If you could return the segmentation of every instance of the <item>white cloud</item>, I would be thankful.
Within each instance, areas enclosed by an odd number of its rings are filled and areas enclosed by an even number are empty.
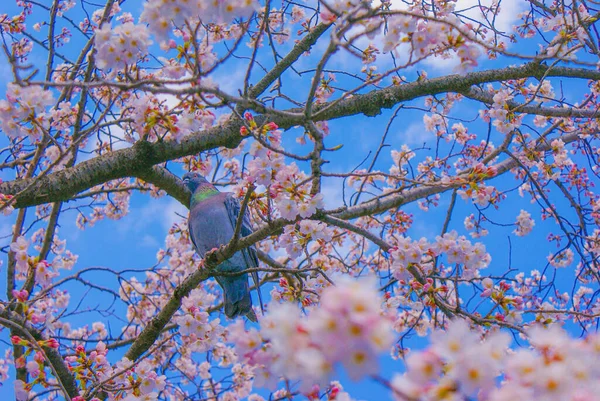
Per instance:
[[[14,216],[6,217],[2,216],[0,219],[0,237],[4,238],[9,236],[12,234],[13,226],[11,217],[15,217]]]
[[[155,249],[156,248],[160,248],[161,245],[156,238],[155,238],[150,235],[147,234],[143,236],[139,242],[139,245],[142,246]]]
[[[142,240],[144,246],[153,246],[162,242],[168,231],[174,223],[179,222],[188,215],[188,209],[171,197],[166,197],[158,199],[146,197],[139,206],[132,206],[128,215],[116,223],[115,227],[119,235],[126,236],[133,234],[138,235]],[[164,233],[159,235],[159,239],[151,238],[148,232],[156,232],[157,230]],[[138,198],[137,202],[141,202]]]
[[[173,224],[188,216],[188,209],[176,200],[170,197],[165,197],[159,199],[149,198],[145,206],[142,207],[136,214],[139,216],[134,224],[135,228],[139,230],[144,229],[153,222],[157,222],[166,231],[170,229]]]
[[[162,226],[167,230],[171,228],[174,223],[181,221],[182,217],[186,218],[189,212],[187,208],[178,201],[174,199],[169,197],[167,202],[162,202],[161,209],[162,214],[161,219]]]
[[[321,193],[323,194],[323,200],[325,204],[325,209],[334,209],[343,206],[342,185],[342,181],[337,179],[324,179],[321,189]]]
[[[97,157],[97,153],[95,151],[97,148],[98,140],[102,141],[102,143],[112,143],[112,150],[118,150],[128,148],[132,146],[131,143],[127,142],[123,139],[125,130],[117,125],[110,126],[110,135],[104,132],[99,132],[96,134],[89,137],[85,147],[85,152],[79,152],[77,158],[78,162],[85,161]]]
[[[529,3],[522,0],[500,0],[500,13],[495,17],[494,22],[496,29],[503,31],[511,31],[514,24],[517,21],[519,13],[525,10]],[[456,0],[455,11],[460,14],[479,22],[487,24],[480,7],[491,7],[496,0]],[[391,9],[400,10],[406,10],[408,7],[403,0],[392,0],[392,5]]]
[[[506,32],[512,31],[512,27],[518,19],[519,14],[525,10],[528,5],[528,2],[521,0],[500,0],[500,12],[495,18],[494,25],[498,30]],[[466,10],[460,14],[462,14],[475,20],[485,23],[484,17],[479,6],[490,7],[495,0],[458,0],[455,10],[459,11]]]
[[[440,228],[438,228],[436,224],[432,223],[430,219],[426,220],[422,219],[416,219],[416,220],[411,227],[410,232],[410,236],[415,239],[425,238],[430,240],[435,238],[439,233]]]
[[[218,84],[219,89],[231,95],[235,96],[239,95],[238,91],[243,89],[247,65],[240,63],[234,64],[224,64],[221,68],[216,70],[215,73],[210,75],[211,79]],[[258,71],[260,67],[254,65],[254,71]],[[262,69],[261,72],[258,76],[262,76]]]
[[[422,122],[420,121],[415,121],[410,124],[407,128],[403,130],[398,132],[398,138],[400,142],[409,146],[417,146],[421,145],[435,138],[432,132],[426,130]]]
[[[7,60],[3,60],[1,61],[0,62],[0,79],[5,83],[12,82],[13,80],[12,66],[10,64]]]

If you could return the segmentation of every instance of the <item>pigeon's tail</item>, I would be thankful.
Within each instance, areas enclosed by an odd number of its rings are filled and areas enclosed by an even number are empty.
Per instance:
[[[252,308],[246,313],[246,317],[251,321],[255,323],[258,322],[258,319],[256,314]]]
[[[224,295],[224,310],[226,317],[233,318],[240,315],[246,315],[251,321],[256,322],[257,318],[252,308],[252,303],[247,275],[246,274],[236,277],[220,277],[218,281],[223,289]]]

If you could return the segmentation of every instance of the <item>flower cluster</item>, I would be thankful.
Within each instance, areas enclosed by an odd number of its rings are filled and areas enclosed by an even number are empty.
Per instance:
[[[285,164],[284,156],[279,151],[281,143],[281,133],[274,124],[266,124],[259,133],[257,126],[250,114],[246,114],[246,119],[251,130],[263,138],[262,143],[258,141],[253,142],[249,153],[254,157],[248,164],[248,172],[247,181],[268,187],[269,194],[282,218],[289,220],[294,220],[299,216],[305,218],[312,216],[316,211],[324,206],[323,197],[320,193],[313,195],[309,193],[306,183],[306,174],[300,170],[295,163],[289,165]],[[242,134],[247,135],[249,130],[242,126]],[[298,182],[305,182],[301,187]]]
[[[509,103],[514,97],[508,89],[502,89],[493,94],[493,104],[491,110],[481,111],[480,114],[485,122],[489,122],[492,118],[494,119],[493,124],[498,131],[505,134],[509,133],[516,128],[520,127],[522,122],[523,116],[522,114],[518,114],[512,111]]]
[[[565,143],[560,139],[555,139],[551,142],[553,161],[552,166],[560,170],[566,168],[570,167],[575,163],[569,158],[567,150],[565,148]],[[551,179],[555,179],[559,178],[559,171],[550,176]]]
[[[469,235],[474,238],[478,238],[483,237],[489,234],[488,230],[482,227],[482,219],[475,220],[475,214],[471,214],[465,218],[464,223],[464,227],[468,230],[474,230]]]
[[[408,173],[408,165],[411,159],[415,158],[415,153],[405,144],[401,147],[400,151],[394,150],[391,151],[391,156],[394,163],[392,167],[389,170],[389,174],[394,176],[405,177]],[[394,184],[398,180],[388,179],[388,184]]]
[[[12,34],[19,33],[25,30],[25,15],[26,14],[22,13],[9,18],[8,14],[0,14],[0,27],[3,31],[8,32]]]
[[[12,139],[29,136],[34,140],[40,140],[44,129],[48,127],[48,123],[49,117],[46,112],[46,108],[54,103],[52,92],[35,85],[23,87],[12,83],[8,83],[6,93],[6,100],[0,100],[0,126],[6,135]]]
[[[262,145],[258,141],[253,143],[250,150],[250,154],[254,157],[248,164],[248,179],[257,184],[267,186],[271,184],[278,172],[283,170],[285,165],[283,155]],[[280,144],[280,133],[276,132],[272,132],[270,136],[270,144],[273,149],[277,149]],[[246,127],[242,127],[241,134],[247,136]],[[249,123],[252,129],[252,119]]]
[[[245,125],[240,128],[240,135],[244,136],[248,136],[251,132],[255,135],[269,136],[268,133],[272,131],[276,131],[278,128],[277,124],[271,122],[266,124],[262,126],[260,130],[258,129],[258,125],[254,117],[249,111],[244,114]]]
[[[332,232],[325,223],[308,220],[304,220],[295,225],[290,225],[286,226],[283,234],[279,238],[279,246],[285,249],[289,257],[293,259],[299,257],[310,241],[319,241],[330,242],[332,238]]]
[[[322,293],[319,307],[311,311],[305,318],[296,305],[286,303],[273,306],[271,311],[262,319],[260,332],[254,329],[246,332],[241,325],[230,327],[231,332],[229,337],[236,345],[237,353],[255,367],[255,385],[274,385],[280,375],[291,380],[302,380],[302,387],[306,392],[315,384],[324,385],[328,382],[336,364],[341,362],[351,378],[356,380],[368,375],[378,373],[377,355],[389,348],[393,340],[391,323],[380,311],[381,300],[375,281],[370,279],[355,280],[347,277],[341,277],[336,284],[325,289]]]
[[[434,333],[431,346],[425,350],[409,354],[406,360],[407,374],[397,376],[391,381],[395,399],[431,400],[476,398],[482,400],[497,401],[511,399],[569,400],[596,399],[600,372],[595,366],[594,361],[598,356],[600,348],[600,336],[593,334],[583,340],[569,338],[565,331],[555,325],[545,328],[534,326],[527,331],[531,347],[507,352],[511,339],[508,334],[500,332],[489,332],[481,342],[480,336],[470,330],[467,323],[461,320],[450,322],[447,330]],[[502,381],[498,380],[501,371],[504,375]]]
[[[198,102],[182,103],[182,107],[170,108],[164,101],[160,101],[156,96],[145,95],[138,98],[133,97],[126,103],[129,107],[127,112],[123,114],[134,121],[130,123],[124,140],[134,143],[139,137],[153,142],[159,140],[171,140],[180,141],[192,133],[211,127],[216,119],[213,112],[200,106]]]
[[[479,206],[484,207],[491,203],[495,203],[498,195],[495,187],[488,185],[484,185],[472,184],[465,190],[458,190],[457,193],[462,199],[467,201],[470,200],[475,204]]]
[[[215,296],[199,289],[195,289],[186,297],[182,300],[182,308],[185,313],[174,318],[174,322],[179,326],[181,335],[184,336],[186,342],[193,344],[192,349],[197,352],[204,352],[214,347],[217,342],[219,336],[223,333],[224,329],[220,324],[220,319],[209,320],[209,314],[205,311],[215,300]]]
[[[383,52],[392,51],[402,44],[407,42],[411,45],[412,51],[417,58],[423,58],[433,54],[443,54],[449,50],[453,50],[460,60],[459,69],[464,70],[478,66],[477,59],[481,53],[477,44],[464,32],[460,32],[455,28],[462,25],[459,19],[452,15],[441,17],[439,21],[433,21],[426,18],[421,19],[411,15],[397,15],[390,18],[387,23],[388,28],[385,34]]]
[[[205,23],[229,23],[237,18],[249,18],[254,12],[259,10],[259,4],[257,0],[222,0],[218,1],[204,0],[193,0],[182,2],[154,0],[150,0],[144,4],[144,9],[140,18],[141,21],[149,24],[150,30],[158,37],[164,40],[168,37],[169,31],[172,22],[177,27],[183,26],[186,21],[195,18],[199,18]]]
[[[555,254],[548,255],[547,259],[549,263],[553,266],[557,268],[564,268],[572,264],[574,259],[574,253],[569,247]]]
[[[324,7],[320,15],[323,20],[329,22],[334,22],[337,18],[337,14],[342,14],[348,12],[359,4],[360,4],[360,1],[354,0],[332,0],[327,3],[328,7]]]
[[[486,251],[485,245],[478,243],[473,244],[463,236],[459,236],[456,231],[452,231],[441,236],[437,236],[434,242],[430,243],[424,237],[417,241],[413,241],[410,237],[405,237],[395,238],[395,242],[396,246],[389,252],[392,259],[392,274],[397,280],[408,281],[412,278],[408,269],[411,265],[423,263],[427,265],[432,257],[438,257],[445,254],[448,264],[459,264],[463,266],[462,274],[464,278],[472,278],[477,276],[479,270],[487,267],[491,261],[491,257]]]
[[[24,347],[25,351],[20,357],[15,359],[15,368],[25,368],[32,379],[30,382],[26,383],[21,380],[16,380],[14,385],[15,387],[15,395],[18,401],[26,400],[30,389],[37,384],[47,387],[49,383],[49,378],[46,372],[46,367],[47,363],[45,354],[41,351],[42,347],[46,347],[56,349],[59,347],[59,342],[52,338],[45,340],[38,340],[35,345],[29,341],[13,334],[11,338],[11,344]],[[33,353],[33,359],[27,361],[27,358]]]
[[[78,111],[79,105],[72,106],[71,102],[65,101],[59,104],[57,108],[53,108],[50,113],[51,120],[51,127],[64,134],[69,134],[75,122]],[[89,118],[86,118],[85,121],[89,120]]]
[[[312,216],[316,211],[318,209],[323,207],[323,198],[322,194],[317,194],[311,197],[308,195],[302,203],[298,203],[293,199],[280,198],[276,203],[282,218],[289,220],[293,220],[298,216],[305,218]]]
[[[15,257],[17,272],[23,274],[27,274],[28,264],[28,260],[29,260],[27,252],[29,246],[29,242],[27,240],[24,236],[19,236],[16,241],[10,244],[10,248],[13,253],[14,251]]]
[[[145,56],[148,52],[148,47],[152,42],[149,37],[150,33],[146,25],[142,24],[136,25],[129,21],[114,28],[113,29],[109,23],[105,23],[95,31],[95,45],[97,53],[96,57],[98,67],[102,69],[110,69],[117,70],[136,63],[140,58]]]
[[[77,379],[81,381],[84,388],[90,385],[102,383],[102,387],[113,397],[109,399],[123,399],[129,401],[152,401],[158,399],[158,393],[164,390],[166,383],[166,376],[157,374],[155,364],[146,358],[135,365],[125,357],[116,363],[114,367],[109,364],[107,357],[108,350],[104,342],[99,342],[94,350],[88,354],[82,346],[77,346],[75,355],[66,357],[69,367]]]
[[[516,221],[517,229],[514,230],[513,233],[518,236],[525,236],[530,233],[535,225],[534,221],[531,217],[530,213],[524,210],[521,210],[518,216]]]

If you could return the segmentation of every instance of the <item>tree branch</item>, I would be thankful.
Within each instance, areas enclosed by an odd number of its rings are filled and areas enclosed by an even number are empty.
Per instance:
[[[109,153],[81,163],[75,166],[42,177],[8,181],[0,184],[0,193],[15,196],[14,207],[20,208],[52,202],[69,200],[72,196],[86,189],[114,179],[130,176],[138,176],[156,164],[220,147],[235,148],[243,138],[239,133],[241,121],[232,118],[223,124],[198,133],[178,142],[161,142],[151,143],[140,141],[130,148]],[[337,106],[327,109],[329,102],[316,108],[316,114],[313,121],[321,121],[361,114],[372,116],[379,114],[383,108],[390,108],[397,104],[424,96],[448,92],[465,93],[471,86],[490,82],[531,77],[568,77],[600,80],[600,71],[563,67],[549,67],[533,63],[529,63],[522,66],[475,72],[464,75],[452,75],[373,91],[338,102]],[[305,123],[301,109],[291,109],[285,114],[255,116],[257,123],[270,121],[285,129]],[[325,112],[317,111],[327,108]]]

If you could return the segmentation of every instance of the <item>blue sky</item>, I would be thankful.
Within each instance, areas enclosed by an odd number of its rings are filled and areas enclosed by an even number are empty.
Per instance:
[[[119,270],[148,268],[156,263],[156,253],[164,244],[164,238],[173,223],[180,220],[178,214],[187,215],[187,210],[175,200],[168,197],[157,199],[136,192],[131,199],[129,215],[118,221],[104,220],[83,231],[76,228],[74,211],[61,216],[60,237],[67,240],[67,248],[80,257],[74,270],[96,266]],[[486,273],[503,273],[509,264],[520,270],[543,269],[545,259],[551,249],[545,239],[546,233],[558,231],[553,221],[541,221],[535,212],[540,208],[530,206],[529,199],[512,195],[498,210],[489,209],[485,212],[492,220],[504,224],[514,223],[520,209],[529,210],[537,223],[533,235],[521,239],[510,234],[515,227],[488,227],[491,235],[482,239],[492,257],[492,263]],[[382,115],[373,118],[358,116],[332,121],[330,127],[331,133],[324,142],[329,148],[343,142],[344,146],[340,151],[324,155],[331,163],[325,167],[327,172],[345,172],[357,166],[369,153],[376,150],[392,110],[384,110]],[[387,143],[391,145],[384,150],[375,167],[386,172],[393,163],[389,152],[406,144],[415,148],[424,143],[430,147],[435,145],[435,138],[432,133],[425,132],[422,120],[423,112],[416,110],[404,110],[391,128]],[[425,215],[414,203],[403,207],[404,212],[413,213],[414,224],[407,234],[414,238],[425,236],[431,240],[440,233],[450,197],[448,193],[443,195],[438,208],[433,208]],[[246,65],[243,60],[230,62],[216,71],[213,79],[226,91],[235,94],[242,84]],[[388,399],[390,394],[382,386],[368,380],[352,384],[342,374],[341,378],[346,390],[356,399]],[[426,69],[430,77],[452,73],[452,62],[436,60],[402,72],[410,80],[415,79],[419,71]],[[342,205],[341,179],[325,178],[323,182],[327,208],[333,208]],[[458,198],[450,228],[466,234],[463,224],[464,218],[475,210],[472,206]],[[305,99],[306,79],[289,72],[285,75],[288,94],[297,95],[297,99]],[[360,62],[343,52],[338,52],[332,59],[330,69],[360,69]],[[304,155],[310,151],[310,145],[302,146],[295,144],[295,137],[301,133],[297,128],[284,133],[285,147]],[[453,115],[469,120],[477,118],[477,109],[472,102],[466,101],[453,110]],[[80,297],[85,297],[86,304],[93,305],[105,301],[82,292],[80,287],[66,287],[73,292],[70,305],[76,305]],[[301,58],[297,69],[313,68],[318,56],[325,50],[323,42],[313,49],[311,57]],[[389,378],[392,372],[403,371],[402,363],[383,356],[382,361],[382,375]],[[503,24],[510,26],[519,6],[519,0],[504,2],[506,8],[502,16]],[[73,327],[103,319],[98,313],[72,317]],[[502,62],[481,60],[480,68],[496,68],[511,64],[520,64],[519,60],[512,59]],[[502,189],[512,188],[518,183],[508,176],[488,182]],[[4,93],[11,73],[3,59],[1,67],[0,93]],[[566,98],[575,98],[585,87],[584,81],[565,88]],[[100,274],[89,275],[98,284],[115,287],[114,277]],[[13,216],[0,217],[0,236],[4,236],[10,231]],[[483,139],[488,126],[478,121],[468,126]],[[142,2],[128,2],[126,9],[138,16]],[[12,397],[12,383],[7,383],[0,388],[0,396]],[[39,53],[34,53],[30,60],[32,64],[42,66],[46,59]],[[558,273],[557,283],[572,277],[572,270],[565,269]],[[356,82],[337,73],[338,85],[349,85]],[[1,11],[12,15],[16,10],[12,5],[3,5]],[[414,338],[409,344],[414,347],[422,347],[426,341]],[[272,65],[272,58],[268,54],[259,59],[267,65]],[[532,52],[535,45],[510,50]],[[0,178],[10,179],[13,172],[1,171]],[[407,105],[423,107],[423,100],[419,99]],[[260,70],[255,67],[252,81],[260,78]],[[380,71],[391,64],[381,58]],[[421,159],[430,153],[420,150],[416,159]],[[501,135],[495,132],[492,137],[497,145]],[[459,3],[469,6],[474,0],[460,0]],[[510,261],[507,253],[509,238],[512,252]],[[74,17],[81,15],[77,8],[69,13]],[[555,198],[557,205],[564,206],[566,201]],[[5,294],[4,282],[0,282],[0,293]],[[5,342],[9,337],[4,331],[0,336]],[[6,146],[7,140],[1,136],[0,145]],[[75,34],[68,48],[78,40]],[[115,331],[120,331],[120,326],[113,322]],[[310,171],[308,165],[301,165],[305,171]],[[6,261],[0,271],[5,273]],[[362,167],[368,167],[371,158]]]

